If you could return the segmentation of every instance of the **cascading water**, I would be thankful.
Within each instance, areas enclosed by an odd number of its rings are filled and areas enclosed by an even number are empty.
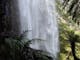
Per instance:
[[[28,30],[27,36],[24,36],[31,40],[33,40],[32,43],[31,45],[30,43],[30,47],[34,49],[41,50],[49,53],[53,58],[54,60],[54,57],[57,57],[57,53],[59,52],[59,48],[58,33],[58,29],[56,15],[55,0],[18,0],[18,3],[20,15],[20,19],[21,29],[21,33],[24,33],[22,32]]]

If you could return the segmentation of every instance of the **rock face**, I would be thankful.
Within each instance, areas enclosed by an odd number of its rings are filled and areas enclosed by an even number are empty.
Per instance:
[[[20,32],[20,22],[19,15],[18,2],[17,0],[10,0],[9,3],[9,9],[10,9],[9,13],[11,21],[11,28],[12,26],[11,31],[16,33],[17,34],[21,33]]]
[[[19,23],[19,11],[17,5],[18,7],[17,2],[17,0],[1,0],[0,3],[0,35],[2,35],[4,31],[4,34],[8,34],[9,32],[10,36],[12,33],[13,35],[21,33],[19,31],[20,24]]]

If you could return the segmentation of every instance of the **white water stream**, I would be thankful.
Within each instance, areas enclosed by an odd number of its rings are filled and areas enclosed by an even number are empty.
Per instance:
[[[31,40],[33,40],[32,43],[31,45],[30,43],[30,47],[34,49],[41,50],[49,53],[51,57],[52,56],[54,59],[54,56],[57,57],[57,53],[59,52],[59,47],[58,32],[58,28],[56,15],[55,0],[18,0],[18,4],[19,2],[18,7],[19,5],[20,18],[21,32],[22,34],[24,30],[25,31],[28,30],[28,32],[27,36],[24,36]]]

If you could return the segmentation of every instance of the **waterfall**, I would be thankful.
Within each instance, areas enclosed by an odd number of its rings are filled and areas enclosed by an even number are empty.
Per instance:
[[[34,49],[41,50],[49,53],[51,57],[52,55],[53,59],[55,57],[57,57],[57,53],[59,52],[59,47],[58,32],[58,28],[56,15],[55,0],[18,0],[19,11],[20,17],[20,22],[21,28],[20,26],[21,30],[20,28],[21,33],[23,33],[23,31],[27,31],[28,29],[28,32],[26,36],[24,37],[27,38],[30,40],[34,40],[32,42],[32,44],[30,44],[30,47]]]

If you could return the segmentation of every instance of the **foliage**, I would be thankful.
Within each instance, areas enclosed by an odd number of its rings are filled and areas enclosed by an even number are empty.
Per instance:
[[[65,6],[61,3],[63,2],[61,2],[58,0],[57,0],[57,4],[55,5],[57,5],[57,9],[59,14],[58,18],[60,19],[58,21],[59,25],[59,29],[60,37],[59,35],[60,39],[60,46],[61,50],[60,55],[60,60],[74,60],[73,55],[72,49],[71,46],[71,42],[74,41],[76,46],[75,50],[76,52],[75,53],[78,58],[80,57],[80,47],[79,49],[80,45],[80,32],[79,34],[80,30],[79,25],[76,24],[78,23],[75,23],[73,19],[72,18],[72,17],[69,12],[67,13],[66,9],[68,8],[64,7]],[[71,1],[69,0],[64,0],[67,1]],[[66,2],[65,3],[67,6]],[[73,3],[72,2],[72,4],[73,4]],[[77,18],[77,17],[76,16],[76,18]]]
[[[4,40],[5,41],[0,41],[0,60],[52,60],[52,58],[46,55],[45,55],[43,51],[36,50],[29,47],[29,44],[32,42],[27,39],[26,41],[28,42],[23,41],[24,35],[23,37],[23,33],[22,35],[13,37],[7,37],[9,38],[5,37],[4,39],[0,39],[0,40]]]
[[[80,17],[79,19],[80,15],[80,0],[63,0],[63,8],[71,17],[72,15],[72,19],[79,24],[80,20],[79,22]]]

